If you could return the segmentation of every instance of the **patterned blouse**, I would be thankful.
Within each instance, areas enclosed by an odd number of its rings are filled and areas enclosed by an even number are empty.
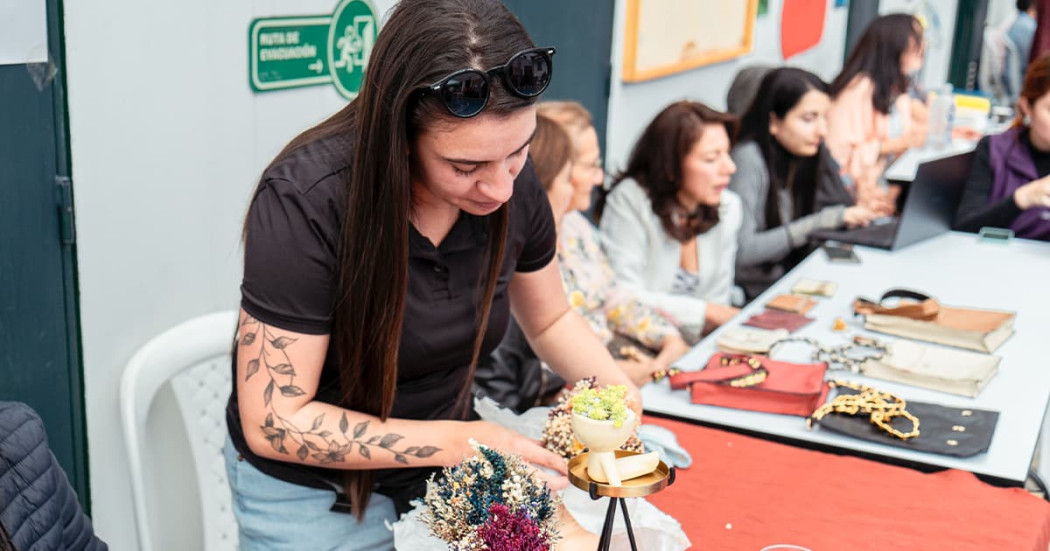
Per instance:
[[[597,334],[607,346],[617,334],[632,338],[653,349],[659,349],[665,336],[679,334],[677,328],[662,315],[652,308],[643,304],[617,283],[615,275],[600,245],[597,231],[580,212],[574,211],[565,215],[560,227],[558,255],[562,278],[571,306],[587,320]]]

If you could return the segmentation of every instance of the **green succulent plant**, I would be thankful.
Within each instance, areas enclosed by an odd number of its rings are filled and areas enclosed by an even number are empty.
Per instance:
[[[627,389],[626,385],[613,385],[598,389],[585,389],[579,392],[572,400],[573,413],[595,420],[612,420],[614,428],[621,428],[628,415],[629,410],[626,403]]]

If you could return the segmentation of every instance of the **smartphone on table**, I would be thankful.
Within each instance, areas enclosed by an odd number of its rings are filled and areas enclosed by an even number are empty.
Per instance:
[[[833,241],[826,241],[822,247],[830,262],[841,263],[860,263],[860,259],[855,252],[852,244]]]

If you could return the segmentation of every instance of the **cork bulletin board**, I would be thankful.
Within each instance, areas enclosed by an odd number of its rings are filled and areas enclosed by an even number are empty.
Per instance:
[[[753,42],[753,28],[759,0],[628,0],[625,34],[623,80],[627,82],[643,81],[734,58],[751,51]]]

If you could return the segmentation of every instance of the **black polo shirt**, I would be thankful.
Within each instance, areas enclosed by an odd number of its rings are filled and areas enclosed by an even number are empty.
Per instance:
[[[241,306],[248,314],[273,327],[308,334],[327,334],[331,332],[338,274],[336,252],[346,207],[346,178],[351,140],[343,135],[308,144],[265,172],[249,208],[245,239],[245,258]],[[403,330],[399,350],[397,388],[392,414],[395,418],[430,420],[457,418],[456,400],[465,384],[473,347],[476,316],[481,300],[479,282],[487,271],[488,218],[463,213],[438,248],[412,227],[409,238],[409,280]],[[555,226],[548,201],[529,159],[513,187],[506,251],[481,352],[483,357],[493,352],[504,334],[509,320],[508,283],[515,272],[531,272],[547,266],[556,254]],[[331,488],[329,481],[339,481],[338,471],[255,457],[244,441],[234,385],[228,404],[227,419],[231,438],[238,452],[258,469],[281,480],[318,488]],[[403,497],[406,488],[416,488],[435,468],[379,469],[377,492]],[[316,400],[336,404],[339,400],[338,369],[331,346],[323,367]],[[236,355],[232,368],[236,377]]]

